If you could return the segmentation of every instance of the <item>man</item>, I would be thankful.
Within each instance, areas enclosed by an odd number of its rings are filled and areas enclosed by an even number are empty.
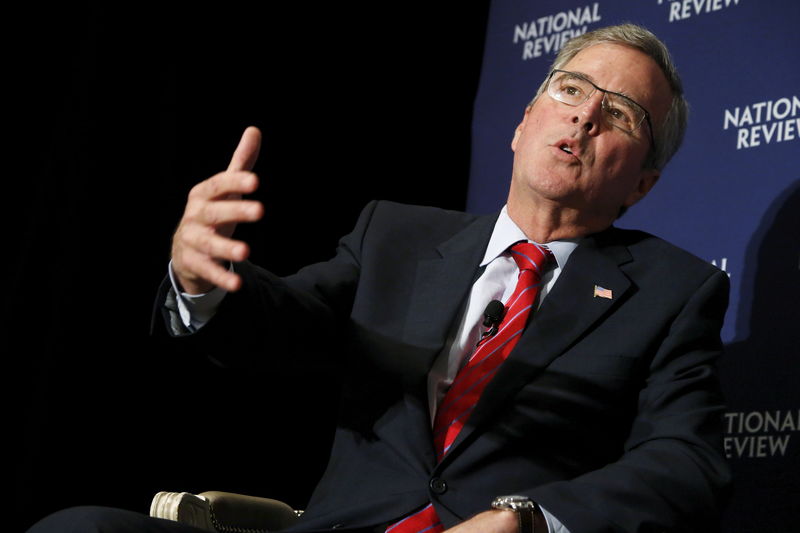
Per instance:
[[[248,245],[231,238],[235,223],[257,221],[264,213],[260,203],[240,198],[259,186],[252,169],[261,138],[256,128],[246,130],[227,170],[194,187],[174,239],[170,283],[163,290],[166,319],[173,333],[226,347],[233,339],[243,347],[228,358],[283,365],[327,364],[337,351],[345,368],[341,414],[329,465],[297,531],[343,529],[410,533],[441,530],[515,533],[533,522],[537,532],[670,531],[710,531],[729,476],[721,451],[721,402],[713,364],[721,349],[719,332],[727,301],[727,277],[712,266],[650,235],[612,228],[613,220],[648,193],[681,140],[686,110],[679,82],[663,45],[643,28],[627,25],[587,33],[567,43],[513,135],[514,164],[507,205],[499,215],[479,216],[380,202],[369,204],[333,259],[282,280],[247,263]],[[511,245],[530,239],[542,251],[540,279],[529,285],[538,291],[513,348],[495,370],[446,449],[434,445],[438,418],[477,344],[500,338],[508,323],[521,266]],[[482,326],[483,311],[491,300],[505,301],[506,316]],[[524,510],[511,512],[493,498],[519,494]],[[179,526],[150,523],[137,530],[187,531]],[[268,316],[293,316],[280,324],[278,334]]]

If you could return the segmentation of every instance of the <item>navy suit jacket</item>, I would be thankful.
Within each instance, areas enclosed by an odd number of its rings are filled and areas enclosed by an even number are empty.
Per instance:
[[[335,257],[282,279],[245,262],[234,267],[244,278],[243,290],[227,296],[216,316],[195,337],[228,346],[223,363],[289,366],[331,363],[345,366],[341,411],[329,464],[297,529],[366,528],[393,521],[432,500],[446,528],[486,509],[496,495],[525,494],[539,502],[575,533],[618,531],[712,531],[730,473],[722,452],[722,403],[714,363],[722,348],[719,333],[727,304],[728,280],[723,271],[647,233],[612,228],[585,238],[574,252],[540,309],[535,313],[518,344],[491,381],[447,456],[438,464],[433,450],[426,384],[427,374],[461,313],[498,215],[484,216],[376,201],[365,208],[353,232],[341,240]],[[595,296],[595,285],[611,290],[612,298]],[[272,334],[272,324],[280,324],[280,333]]]

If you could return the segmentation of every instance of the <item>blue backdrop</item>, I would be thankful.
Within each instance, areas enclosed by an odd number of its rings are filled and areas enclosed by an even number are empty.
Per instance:
[[[796,27],[800,21],[800,3],[793,0],[758,2],[750,0],[530,1],[494,0],[491,6],[480,85],[476,99],[468,209],[473,212],[495,212],[505,201],[512,166],[511,138],[527,104],[546,75],[557,51],[568,38],[605,25],[632,22],[644,25],[666,42],[680,71],[691,108],[689,125],[683,146],[648,197],[618,221],[618,225],[651,231],[727,271],[732,283],[731,302],[722,336],[728,349],[720,365],[727,399],[725,449],[737,475],[734,495],[723,522],[725,532],[800,531],[800,394],[798,388],[800,373],[800,213],[800,36]]]

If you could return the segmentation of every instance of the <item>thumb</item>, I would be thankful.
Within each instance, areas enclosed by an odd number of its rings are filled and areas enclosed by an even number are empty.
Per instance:
[[[261,142],[261,132],[256,126],[250,126],[244,131],[228,167],[228,171],[249,171],[253,169],[259,154]]]

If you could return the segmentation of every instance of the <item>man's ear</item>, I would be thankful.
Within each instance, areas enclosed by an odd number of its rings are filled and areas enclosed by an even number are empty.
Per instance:
[[[528,105],[525,110],[522,120],[515,130],[513,138],[511,144],[511,149],[515,152],[519,137],[520,137],[525,127],[532,105]]]
[[[630,207],[645,197],[654,186],[660,176],[660,170],[650,168],[648,169],[642,169],[637,186],[628,196],[624,204],[625,208]]]

